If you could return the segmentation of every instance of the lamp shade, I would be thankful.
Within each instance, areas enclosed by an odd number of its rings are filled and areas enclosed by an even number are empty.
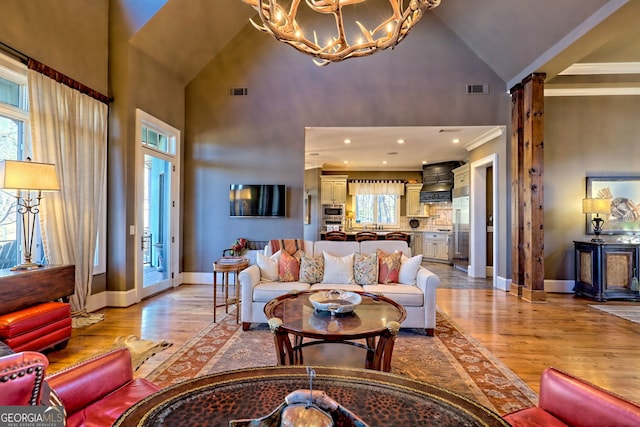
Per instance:
[[[582,202],[583,209],[582,210],[584,214],[609,214],[611,211],[611,199],[597,198],[585,198]]]
[[[60,190],[59,184],[54,164],[42,163],[27,161],[5,160],[0,161],[0,188],[4,189],[27,190],[54,191]]]

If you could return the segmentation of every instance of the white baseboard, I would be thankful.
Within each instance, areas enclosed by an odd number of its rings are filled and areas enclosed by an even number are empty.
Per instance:
[[[85,308],[87,312],[93,312],[106,307],[107,305],[107,292],[100,292],[100,293],[88,296],[86,301]]]
[[[497,276],[495,281],[497,289],[508,292],[510,290],[510,286],[512,281],[511,278],[506,278],[499,276]]]
[[[544,281],[544,288],[545,292],[556,293],[574,293],[573,289],[575,285],[575,280],[559,280],[549,279]]]
[[[191,272],[182,272],[182,283],[193,284],[208,284],[213,285],[213,273]]]

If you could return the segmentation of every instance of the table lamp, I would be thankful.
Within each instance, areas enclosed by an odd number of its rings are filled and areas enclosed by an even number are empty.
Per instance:
[[[0,161],[0,189],[9,190],[15,190],[15,194],[11,194],[16,198],[16,212],[22,216],[23,254],[24,262],[12,268],[12,270],[24,270],[40,268],[39,264],[32,262],[32,249],[36,218],[38,213],[43,191],[56,191],[60,189],[54,164],[31,162],[29,157],[27,161],[7,160]]]
[[[582,202],[582,210],[584,214],[593,214],[597,215],[591,220],[595,237],[590,241],[595,242],[604,242],[604,239],[600,238],[602,227],[604,223],[604,219],[599,216],[601,214],[606,215],[610,214],[611,206],[611,199],[597,198],[585,198]]]

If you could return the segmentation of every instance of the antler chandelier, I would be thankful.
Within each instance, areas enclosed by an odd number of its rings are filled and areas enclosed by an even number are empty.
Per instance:
[[[359,20],[354,21],[360,31],[354,31],[353,37],[349,38],[346,33],[344,7],[373,0],[304,0],[310,11],[324,15],[333,15],[337,32],[322,44],[318,39],[317,31],[313,30],[313,41],[309,39],[299,24],[297,17],[301,0],[281,0],[288,3],[288,11],[286,5],[279,4],[277,0],[243,0],[258,12],[262,25],[251,22],[257,29],[270,34],[276,39],[291,46],[300,51],[316,58],[314,62],[319,65],[342,61],[349,58],[366,56],[393,46],[402,41],[427,10],[433,9],[440,4],[440,0],[409,0],[408,6],[404,7],[405,0],[388,0],[392,10],[392,15],[370,31]]]

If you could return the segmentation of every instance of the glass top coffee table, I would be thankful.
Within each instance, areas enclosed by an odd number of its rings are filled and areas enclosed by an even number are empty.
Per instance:
[[[391,360],[394,344],[402,322],[406,317],[406,311],[403,306],[381,295],[363,292],[355,292],[362,297],[362,301],[352,312],[333,315],[330,311],[316,311],[309,300],[309,296],[315,291],[307,291],[286,294],[269,301],[265,306],[264,311],[274,336],[278,361],[279,365],[304,365],[303,348],[328,343],[344,344],[366,349],[365,368],[387,372],[391,371]]]

